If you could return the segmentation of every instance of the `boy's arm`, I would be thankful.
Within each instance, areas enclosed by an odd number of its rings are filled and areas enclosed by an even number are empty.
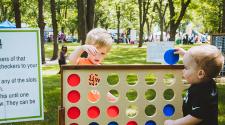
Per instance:
[[[186,52],[187,51],[182,48],[176,48],[174,54],[178,54],[184,56],[184,55]]]
[[[70,55],[69,57],[69,61],[73,64],[77,64],[78,63],[78,59],[84,51],[82,48],[82,46],[78,46]]]
[[[78,62],[78,60],[82,53],[85,51],[89,54],[94,55],[96,55],[97,51],[96,47],[95,47],[92,45],[81,45],[83,46],[79,46],[70,54],[69,59],[72,64],[77,64]]]
[[[188,115],[184,117],[176,120],[166,120],[164,123],[164,125],[195,125],[200,122],[201,122],[201,119],[196,118],[190,115]]]

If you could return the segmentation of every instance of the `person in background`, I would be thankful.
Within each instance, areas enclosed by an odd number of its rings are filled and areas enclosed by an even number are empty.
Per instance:
[[[61,49],[60,54],[58,61],[58,62],[60,69],[58,73],[59,75],[61,72],[61,65],[64,65],[68,63],[66,63],[67,51],[67,46],[65,46],[63,45]]]

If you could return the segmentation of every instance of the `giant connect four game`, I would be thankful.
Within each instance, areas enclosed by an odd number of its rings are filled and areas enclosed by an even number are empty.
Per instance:
[[[61,83],[61,104],[59,107],[59,125],[162,125],[166,119],[174,119],[182,117],[182,95],[188,87],[182,80],[182,75],[183,65],[112,65],[90,66],[77,66],[68,65],[62,66]]]

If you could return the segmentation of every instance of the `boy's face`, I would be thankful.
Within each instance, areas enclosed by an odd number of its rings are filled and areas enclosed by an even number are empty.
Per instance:
[[[184,56],[183,59],[184,66],[183,75],[184,79],[187,80],[188,83],[190,84],[194,84],[199,83],[200,80],[198,76],[199,68],[196,63],[192,56],[187,52]]]
[[[103,61],[106,56],[106,55],[108,52],[106,47],[104,47],[98,48],[95,46],[97,48],[98,52],[97,51],[96,55],[88,55],[88,58],[93,64],[98,65]]]

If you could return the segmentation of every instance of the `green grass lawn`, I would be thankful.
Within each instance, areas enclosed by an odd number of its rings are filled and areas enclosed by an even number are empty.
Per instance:
[[[56,74],[58,72],[59,68],[57,64],[46,66],[44,65],[42,66],[43,74],[44,100],[44,120],[42,121],[22,122],[18,123],[2,124],[5,125],[57,125],[57,111],[58,107],[60,104],[60,75]],[[105,60],[104,60],[103,64],[151,64],[148,62],[146,62],[146,44],[145,46],[141,48],[137,48],[137,45],[131,45],[121,44],[117,45],[115,44]],[[219,91],[219,125],[225,125],[225,85],[218,85]],[[47,58],[51,58],[52,54],[52,44],[49,43],[45,45],[46,56]],[[128,84],[133,85],[137,81],[137,77],[133,74],[129,74],[127,78],[127,80]],[[155,91],[151,89],[149,89],[145,94],[145,98],[149,100],[152,100],[155,96]],[[131,89],[126,95],[129,100],[135,100],[135,99],[137,95],[136,91]],[[117,74],[112,74],[108,79],[108,80],[110,84],[115,84],[117,83],[119,78],[118,78]],[[147,84],[153,84],[156,79],[155,75],[149,74],[145,79],[147,82]],[[76,43],[69,43],[65,45],[69,46],[68,47],[68,53],[71,53],[75,46],[80,45]],[[168,90],[166,95],[164,95],[166,99],[171,99],[171,95],[173,95],[173,91],[169,90]],[[153,115],[148,113],[150,112],[149,111],[155,110],[154,107],[148,107],[145,112],[149,115]],[[174,77],[170,74],[169,74],[165,76],[165,81],[169,81],[167,80]],[[116,91],[112,91],[110,92],[116,96],[118,96]],[[186,49],[190,48],[190,45],[186,46],[181,46]],[[60,43],[59,48],[61,48],[61,44]],[[179,62],[182,63],[182,61]],[[50,73],[47,72],[52,72]]]

